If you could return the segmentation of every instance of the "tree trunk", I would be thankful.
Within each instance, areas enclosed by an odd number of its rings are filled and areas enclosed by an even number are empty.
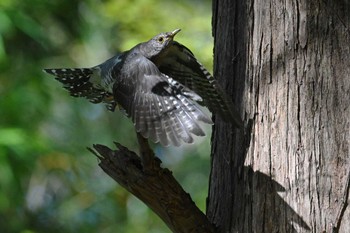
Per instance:
[[[348,0],[329,1],[325,0],[275,1],[247,1],[213,0],[213,30],[215,42],[214,75],[232,96],[235,104],[242,111],[242,117],[245,121],[245,130],[241,133],[216,118],[212,140],[212,166],[207,214],[211,222],[215,224],[220,232],[350,232],[349,184],[350,176],[349,136],[350,98],[350,5]]]

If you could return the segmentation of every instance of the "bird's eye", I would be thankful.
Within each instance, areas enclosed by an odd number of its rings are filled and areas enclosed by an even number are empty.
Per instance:
[[[159,37],[158,40],[158,42],[162,43],[164,41],[164,37]]]

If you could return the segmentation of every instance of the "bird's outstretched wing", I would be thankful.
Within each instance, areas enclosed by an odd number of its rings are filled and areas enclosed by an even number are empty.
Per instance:
[[[157,67],[149,60],[141,55],[138,55],[128,62],[123,68],[128,76],[125,83],[121,80],[117,81],[113,90],[114,96],[118,103],[132,119],[135,125],[137,132],[141,133],[145,138],[149,138],[155,142],[159,142],[165,146],[172,144],[178,147],[182,142],[190,143],[194,141],[192,135],[203,136],[205,135],[198,122],[201,121],[207,123],[212,124],[211,120],[200,108],[193,99],[200,98],[193,92],[189,92],[185,87],[169,77],[161,73]]]
[[[195,92],[203,98],[203,105],[207,106],[211,112],[219,114],[225,121],[233,123],[238,128],[242,127],[242,121],[238,112],[233,105],[232,101],[227,96],[214,78],[194,56],[190,50],[181,44],[175,41],[174,40],[165,53],[161,53],[160,55],[153,58],[153,61],[161,72],[171,77]]]
[[[106,104],[108,110],[114,111],[116,104],[113,97],[112,93],[109,93],[102,88],[92,82],[91,79],[93,75],[100,75],[98,74],[100,67],[94,67],[92,68],[70,68],[48,69],[44,69],[45,72],[54,76],[55,76],[55,79],[62,83],[64,88],[68,90],[71,96],[76,97],[84,97],[93,103],[100,103],[102,102]]]

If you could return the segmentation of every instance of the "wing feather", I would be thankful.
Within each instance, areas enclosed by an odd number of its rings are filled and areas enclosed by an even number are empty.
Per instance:
[[[232,122],[236,127],[240,128],[242,125],[240,115],[234,106],[231,100],[224,92],[217,82],[213,77],[197,59],[196,59],[191,51],[180,43],[173,41],[173,44],[169,48],[166,53],[160,55],[154,58],[154,62],[161,72],[175,79],[179,82],[199,95],[203,100],[202,104],[208,107],[211,112],[219,114],[225,121]]]
[[[204,132],[198,123],[200,121],[211,124],[211,121],[196,104],[194,99],[200,99],[198,95],[160,72],[156,66],[151,61],[144,57],[141,56],[137,57],[133,57],[133,61],[126,63],[132,67],[132,72],[127,71],[129,82],[133,84],[124,88],[120,85],[116,85],[114,92],[115,98],[131,117],[135,125],[137,131],[141,133],[144,137],[149,138],[155,142],[159,142],[166,146],[170,144],[178,146],[183,142],[189,143],[193,142],[192,134],[200,136],[204,136]],[[119,83],[124,83],[122,79]]]

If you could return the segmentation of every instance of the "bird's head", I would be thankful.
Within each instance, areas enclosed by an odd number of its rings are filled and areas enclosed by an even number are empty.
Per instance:
[[[169,32],[161,33],[155,36],[151,39],[143,44],[143,50],[145,54],[146,57],[151,58],[155,56],[160,54],[162,52],[170,45],[173,40],[174,36],[182,29],[176,29],[173,31]]]

